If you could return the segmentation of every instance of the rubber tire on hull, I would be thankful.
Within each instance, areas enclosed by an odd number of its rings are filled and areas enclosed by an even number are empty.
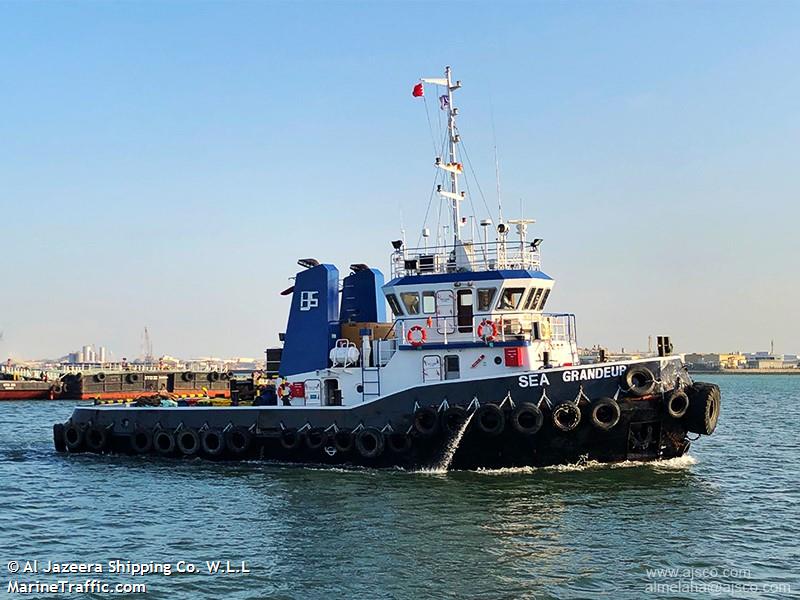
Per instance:
[[[510,422],[514,430],[523,435],[534,435],[540,430],[543,424],[544,417],[542,412],[536,404],[527,402],[523,402],[513,411]]]
[[[688,396],[683,390],[673,390],[667,397],[665,403],[666,409],[669,416],[675,419],[680,419],[687,413],[690,404]]]
[[[719,386],[712,384],[695,382],[689,390],[690,402],[686,417],[687,429],[691,432],[710,436],[716,428],[721,408],[721,400]]]
[[[562,402],[555,406],[552,413],[551,418],[554,427],[563,432],[570,432],[576,429],[580,423],[582,414],[578,405],[572,402]]]
[[[64,437],[64,424],[58,423],[53,425],[53,434],[54,444],[57,452],[61,453],[66,452],[66,445]]]
[[[180,431],[176,436],[176,445],[180,452],[185,456],[189,457],[197,455],[200,450],[200,437],[198,433],[195,429],[188,428]]]
[[[221,431],[214,429],[204,429],[200,435],[200,443],[203,453],[208,456],[220,456],[225,450],[225,439],[224,435]]]
[[[225,439],[227,448],[234,454],[240,455],[245,453],[251,445],[252,437],[249,431],[242,427],[235,427],[226,432]]]
[[[84,431],[75,424],[70,423],[65,426],[64,437],[66,447],[69,452],[77,452],[82,449],[84,441]]]
[[[592,424],[598,429],[602,431],[608,431],[614,428],[619,422],[621,415],[621,410],[619,405],[613,398],[603,397],[594,401],[591,406],[591,416]]]
[[[442,414],[441,419],[441,424],[444,431],[451,434],[457,432],[461,427],[467,418],[468,414],[464,407],[457,405],[449,406]]]
[[[337,451],[337,452],[344,453],[350,452],[354,446],[354,437],[351,431],[339,430],[333,435],[333,444]]]
[[[355,444],[358,451],[364,458],[371,459],[379,457],[383,453],[385,443],[383,434],[379,430],[369,427],[360,431],[356,437]]]
[[[303,440],[301,434],[298,433],[296,429],[286,429],[281,432],[280,437],[280,443],[282,448],[290,451],[295,450],[299,447]]]
[[[307,431],[304,436],[306,445],[310,450],[318,450],[324,447],[327,440],[327,434],[322,428],[314,428]]]
[[[404,433],[398,432],[392,432],[386,438],[386,442],[390,451],[397,454],[404,454],[410,451],[412,447],[412,438]]]
[[[496,404],[484,404],[478,410],[475,416],[478,428],[484,433],[491,436],[496,436],[501,434],[505,427],[505,416],[503,411]]]
[[[85,438],[85,442],[88,449],[93,452],[100,453],[105,449],[108,442],[108,433],[105,428],[97,426],[92,426],[86,431]]]
[[[158,430],[153,436],[153,446],[158,453],[164,455],[169,455],[175,450],[176,444],[175,437],[172,432],[165,430]]]
[[[142,430],[135,431],[131,437],[130,443],[133,451],[138,454],[145,454],[149,452],[153,449],[153,435],[149,430],[141,429]]]
[[[414,414],[414,428],[420,435],[426,437],[434,435],[438,431],[439,425],[439,420],[437,412],[433,407],[420,407]]]
[[[655,386],[655,377],[650,369],[642,365],[634,365],[622,375],[623,383],[623,389],[638,397],[644,396],[652,393]]]

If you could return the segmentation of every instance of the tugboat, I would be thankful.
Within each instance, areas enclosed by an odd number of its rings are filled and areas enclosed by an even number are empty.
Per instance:
[[[448,155],[434,160],[441,182],[434,188],[450,211],[446,241],[428,246],[429,230],[423,230],[424,246],[411,249],[403,240],[392,241],[389,282],[378,269],[355,263],[341,281],[336,266],[302,258],[292,287],[282,293],[291,296],[291,308],[279,358],[279,380],[269,405],[217,407],[179,406],[77,406],[68,422],[54,425],[55,449],[70,452],[108,452],[216,459],[260,459],[305,463],[350,464],[378,467],[468,469],[565,464],[589,460],[604,462],[668,459],[685,454],[692,434],[710,435],[716,426],[720,409],[719,387],[692,381],[667,337],[660,339],[658,357],[580,365],[574,313],[544,312],[555,281],[541,269],[540,239],[526,239],[531,220],[481,221],[482,237],[462,234],[470,221],[462,216],[461,165],[454,93],[461,87],[447,67],[443,78],[422,79],[414,88],[414,96],[424,95],[424,84],[442,88],[440,103],[448,118],[442,141]],[[518,238],[509,240],[512,225]],[[385,318],[387,304],[393,319]]]

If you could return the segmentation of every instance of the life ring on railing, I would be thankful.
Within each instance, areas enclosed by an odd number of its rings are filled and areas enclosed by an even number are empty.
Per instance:
[[[491,320],[485,319],[478,325],[477,332],[477,336],[482,339],[486,342],[490,342],[497,338],[498,332],[498,327],[496,323]],[[485,332],[486,327],[492,331],[488,332]]]
[[[407,340],[411,345],[415,347],[419,347],[424,344],[427,338],[427,334],[425,330],[420,325],[415,325],[410,328],[407,334]],[[419,337],[415,336],[415,332],[419,332]]]
[[[279,385],[277,389],[277,393],[279,398],[283,399],[288,398],[291,394],[291,389],[289,381],[285,381]]]

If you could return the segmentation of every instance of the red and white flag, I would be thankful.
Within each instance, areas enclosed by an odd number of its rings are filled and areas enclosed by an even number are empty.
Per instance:
[[[413,97],[423,97],[424,95],[424,88],[422,83],[418,83],[413,87],[412,94]]]

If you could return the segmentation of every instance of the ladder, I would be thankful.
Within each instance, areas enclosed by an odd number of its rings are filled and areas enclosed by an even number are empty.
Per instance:
[[[362,400],[364,401],[378,397],[381,395],[380,382],[380,367],[375,367],[363,366],[363,360],[361,369],[362,379]]]

